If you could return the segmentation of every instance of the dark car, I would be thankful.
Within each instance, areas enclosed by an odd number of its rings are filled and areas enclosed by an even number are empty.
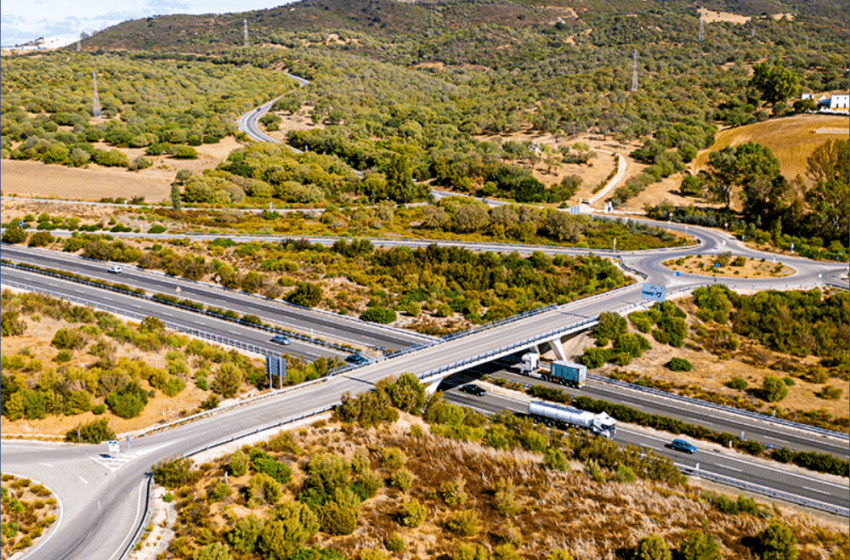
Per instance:
[[[287,345],[291,342],[289,338],[285,336],[281,335],[276,335],[272,337],[271,341],[278,344]]]
[[[486,394],[485,390],[478,386],[473,384],[468,384],[460,387],[460,391],[476,396],[482,396]]]
[[[671,444],[671,448],[677,450],[685,452],[692,454],[696,452],[697,448],[691,444],[683,440],[679,439],[675,439]]]
[[[361,365],[369,363],[369,359],[360,354],[355,353],[348,356],[345,360],[346,362],[351,363],[357,365]]]

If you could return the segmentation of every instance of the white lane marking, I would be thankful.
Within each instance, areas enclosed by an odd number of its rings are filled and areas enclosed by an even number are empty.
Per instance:
[[[817,489],[805,486],[802,486],[802,488],[812,491],[827,495],[832,496],[832,493]]]
[[[88,484],[88,483],[82,476],[78,476],[79,479],[83,481],[83,483]]]
[[[101,502],[102,501],[98,500],[98,508],[100,511],[101,507]]]
[[[134,521],[132,525],[133,529],[131,533],[127,538],[132,539],[135,534],[138,525],[143,495],[143,491],[146,480],[143,478],[139,488],[139,495],[138,504]],[[112,560],[118,554],[122,552],[125,547],[123,540],[121,546],[110,556],[108,560]]]
[[[770,466],[725,454],[721,454],[720,458],[741,463],[748,465],[775,472],[791,477],[801,478],[847,491],[847,486],[836,484],[817,478]],[[640,435],[649,439],[654,439],[662,442],[667,440],[648,435],[641,433],[631,431],[624,428],[618,428],[618,431]]]
[[[52,468],[53,466],[53,465],[41,462],[39,464]]]
[[[716,467],[734,471],[739,472],[743,472],[741,471],[743,470],[732,467],[720,464],[717,464]]]

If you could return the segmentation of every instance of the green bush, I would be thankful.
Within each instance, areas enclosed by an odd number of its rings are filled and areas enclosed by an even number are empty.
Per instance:
[[[673,371],[677,371],[687,372],[693,370],[693,365],[687,360],[682,358],[674,357],[664,366]]]
[[[741,390],[746,390],[748,386],[747,382],[739,377],[735,376],[730,381],[725,384],[730,388]]]
[[[566,457],[559,447],[550,447],[545,451],[544,458],[544,466],[548,469],[560,472],[566,472],[569,468],[569,464]]]
[[[396,312],[394,310],[380,307],[373,307],[365,310],[360,316],[361,320],[371,322],[382,324],[386,324],[394,322],[397,318]]]
[[[284,298],[287,302],[304,307],[311,308],[317,305],[322,300],[322,290],[320,286],[309,282],[300,282],[296,284],[296,289],[288,293]]]
[[[64,328],[60,328],[55,333],[51,343],[55,347],[59,349],[65,349],[70,350],[82,348],[85,344],[85,335],[79,330],[75,330]]]
[[[439,494],[445,504],[451,507],[462,505],[467,500],[467,495],[464,489],[466,483],[463,477],[459,475],[453,480],[443,483],[440,487]]]
[[[390,481],[391,481],[391,485],[397,488],[403,492],[405,492],[412,486],[413,480],[413,474],[406,469],[401,469],[392,474]]]
[[[219,482],[208,494],[208,502],[213,503],[222,501],[228,496],[232,493],[232,491],[229,485],[223,482]]]
[[[106,396],[106,404],[109,406],[113,413],[122,418],[128,419],[138,416],[147,404],[148,398],[148,392],[143,390],[137,383],[134,382],[117,391],[111,392]]]
[[[428,509],[415,498],[403,502],[401,518],[405,526],[413,528],[418,527],[427,519],[428,513]]]
[[[761,395],[764,400],[768,402],[777,402],[783,400],[788,394],[788,386],[780,379],[774,376],[766,376],[763,382],[761,390]]]
[[[105,404],[101,403],[102,404],[95,405],[92,409],[93,414],[97,415],[101,415],[102,414],[106,411],[106,407]]]
[[[453,532],[462,537],[473,537],[477,535],[480,530],[480,522],[476,510],[466,510],[455,513],[448,523],[448,528]]]
[[[672,560],[672,553],[667,543],[660,537],[654,534],[650,534],[639,541],[635,554],[635,560]]]
[[[228,469],[233,476],[240,477],[247,473],[249,465],[249,459],[241,450],[237,450],[230,458],[228,462]]]
[[[267,474],[259,473],[251,477],[250,481],[246,489],[248,507],[255,508],[263,504],[274,505],[279,501],[282,495],[282,490],[280,484]]]
[[[719,547],[713,535],[696,530],[693,530],[686,533],[685,538],[679,548],[683,560],[720,560],[720,552]]]
[[[156,483],[169,489],[173,489],[195,482],[200,475],[200,472],[193,470],[193,463],[191,459],[175,457],[170,459],[164,459],[154,465],[151,471]]]
[[[266,474],[281,484],[286,484],[292,479],[292,470],[285,464],[272,457],[265,454],[254,457],[254,449],[252,453],[251,461],[253,469],[258,472]]]
[[[67,432],[65,437],[65,441],[77,443],[79,438],[81,442],[98,444],[105,440],[110,440],[115,438],[115,433],[108,427],[108,419],[103,419],[90,421],[84,424],[78,424],[77,427]]]
[[[71,360],[73,356],[72,352],[66,349],[63,349],[58,352],[55,360],[59,363],[66,363]]]
[[[319,510],[319,518],[322,530],[332,535],[347,535],[352,533],[356,528],[359,516],[358,503],[357,497],[347,488],[337,488],[334,493],[334,498],[323,504]]]
[[[798,555],[797,548],[797,540],[791,529],[785,524],[779,522],[775,522],[758,534],[759,546],[761,550],[761,556],[763,560],[796,560]]]
[[[404,466],[407,460],[406,454],[399,448],[394,446],[392,447],[384,448],[382,452],[383,463],[387,468],[395,470]]]

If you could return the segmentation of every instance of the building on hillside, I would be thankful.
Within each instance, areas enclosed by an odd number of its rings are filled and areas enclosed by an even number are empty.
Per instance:
[[[814,100],[814,94],[812,93],[804,93],[801,95],[801,99],[804,100],[805,100],[809,99]]]
[[[850,94],[834,94],[829,96],[822,96],[818,98],[817,103],[819,110],[845,110],[850,109]]]

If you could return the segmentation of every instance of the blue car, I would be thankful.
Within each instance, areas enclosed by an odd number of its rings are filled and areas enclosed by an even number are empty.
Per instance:
[[[693,454],[697,451],[697,448],[691,444],[683,440],[679,439],[675,439],[671,444],[671,448],[677,450]]]
[[[348,356],[345,360],[346,362],[351,363],[357,365],[361,365],[369,363],[369,359],[360,354],[355,353]]]
[[[290,344],[290,340],[288,337],[281,335],[276,335],[272,337],[271,341],[278,344],[286,345]]]

